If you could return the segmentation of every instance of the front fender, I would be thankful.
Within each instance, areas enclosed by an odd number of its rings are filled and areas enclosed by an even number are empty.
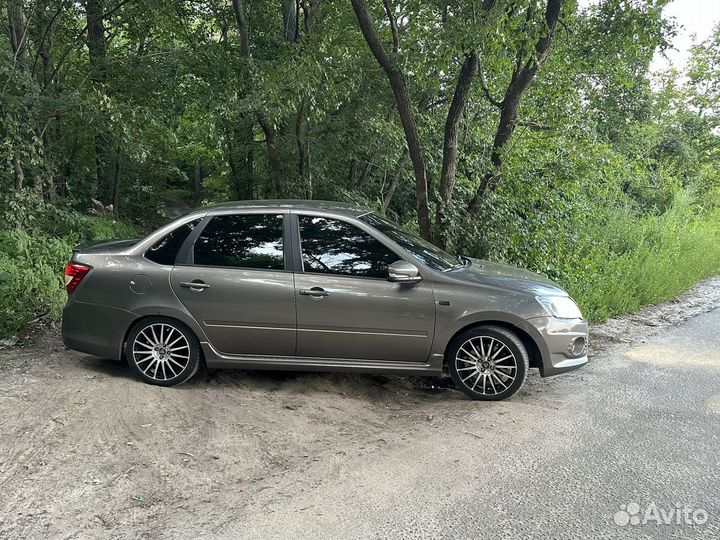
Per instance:
[[[452,319],[437,327],[431,355],[436,359],[440,357],[444,358],[446,349],[454,337],[461,332],[470,327],[482,324],[500,323],[504,326],[516,328],[528,335],[537,347],[541,357],[540,359],[543,365],[550,362],[550,351],[545,340],[539,330],[527,320],[511,313],[492,310],[485,310],[474,312],[467,312],[456,318]]]

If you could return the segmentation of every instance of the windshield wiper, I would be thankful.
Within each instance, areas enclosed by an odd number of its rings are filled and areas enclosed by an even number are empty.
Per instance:
[[[458,263],[452,266],[451,270],[455,270],[466,267],[470,264],[470,260],[468,258],[458,255],[457,257]]]

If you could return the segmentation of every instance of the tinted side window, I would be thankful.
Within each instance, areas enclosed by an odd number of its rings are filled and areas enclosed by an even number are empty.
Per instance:
[[[154,262],[165,265],[173,265],[179,249],[185,240],[196,226],[200,223],[201,219],[197,219],[173,230],[156,243],[145,253],[145,257]]]
[[[299,216],[303,268],[305,272],[350,275],[364,277],[386,278],[388,266],[400,258],[376,239],[359,229],[342,221],[310,216]]]
[[[235,267],[259,269],[284,270],[283,243],[283,215],[249,214],[247,215],[226,215],[213,217],[197,239],[194,246],[194,263],[198,265]]]

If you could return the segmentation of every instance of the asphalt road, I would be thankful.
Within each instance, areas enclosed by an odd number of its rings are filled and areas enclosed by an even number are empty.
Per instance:
[[[542,539],[623,538],[720,538],[720,308],[649,336],[629,335],[630,344],[608,344],[581,370],[545,380],[533,373],[521,391],[508,402],[474,403],[455,390],[429,388],[427,382],[367,376],[225,372],[201,376],[178,388],[156,388],[134,380],[124,365],[64,350],[55,336],[42,334],[19,348],[0,351],[0,538],[303,538],[349,539],[382,538]],[[697,296],[682,304],[672,304],[663,312],[689,310]],[[640,321],[644,329],[664,316]]]

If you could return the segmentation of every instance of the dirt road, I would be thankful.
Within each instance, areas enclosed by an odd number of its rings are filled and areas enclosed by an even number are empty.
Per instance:
[[[587,537],[718,538],[720,522],[720,351],[720,309],[702,315],[720,304],[720,279],[707,282],[679,301],[595,328],[595,356],[585,369],[547,380],[532,373],[524,389],[508,402],[472,403],[442,381],[334,374],[289,374],[227,371],[200,375],[185,385],[170,390],[135,382],[124,365],[64,350],[54,332],[35,335],[20,346],[0,351],[0,538],[421,538]],[[642,518],[651,503],[664,510],[688,506],[706,513],[706,522],[624,525],[623,516]]]

